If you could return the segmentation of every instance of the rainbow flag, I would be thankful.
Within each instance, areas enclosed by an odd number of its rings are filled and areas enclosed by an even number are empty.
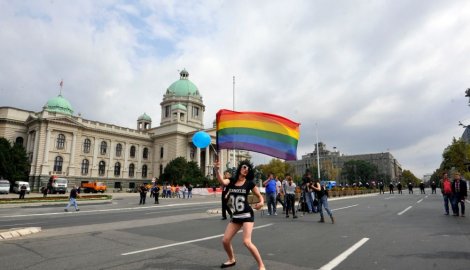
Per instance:
[[[286,160],[297,160],[296,152],[300,132],[299,131],[300,124],[278,115],[259,112],[238,112],[223,109],[218,111],[216,119],[217,127],[217,145],[219,149],[237,149],[253,151]]]

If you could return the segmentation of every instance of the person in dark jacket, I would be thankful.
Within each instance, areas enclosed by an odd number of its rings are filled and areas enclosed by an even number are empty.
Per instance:
[[[144,204],[145,204],[146,196],[148,190],[147,189],[144,184],[142,184],[139,186],[140,200],[139,205]]]
[[[66,212],[68,212],[68,208],[72,205],[73,205],[76,211],[80,211],[79,210],[76,200],[79,195],[78,191],[77,190],[77,186],[75,186],[71,189],[69,197],[69,202],[65,209],[63,210]]]
[[[465,202],[467,195],[467,186],[466,181],[462,180],[461,177],[460,173],[456,172],[455,174],[454,172],[454,180],[452,184],[452,203],[453,215],[455,216],[459,216],[459,203],[460,205],[460,209],[461,217],[465,217]]]

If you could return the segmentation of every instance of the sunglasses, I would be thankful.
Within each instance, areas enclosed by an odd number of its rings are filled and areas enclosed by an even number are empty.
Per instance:
[[[246,165],[242,165],[241,168],[242,169],[249,170],[250,168],[250,167]]]

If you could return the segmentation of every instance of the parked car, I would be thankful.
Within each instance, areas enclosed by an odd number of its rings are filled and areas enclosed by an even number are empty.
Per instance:
[[[10,182],[7,180],[0,180],[0,194],[8,194],[10,190]]]
[[[26,185],[27,189],[26,188],[26,193],[29,194],[30,192],[30,187],[29,182],[21,181],[15,181],[13,187],[13,191],[14,193],[18,193],[19,195],[21,187],[23,184]]]
[[[68,184],[68,180],[65,178],[54,178],[49,181],[49,187],[50,193],[56,194],[57,193],[64,194],[67,192]]]

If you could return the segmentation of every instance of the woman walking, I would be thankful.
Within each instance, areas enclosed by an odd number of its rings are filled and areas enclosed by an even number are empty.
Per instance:
[[[241,229],[243,229],[243,242],[258,264],[258,268],[261,270],[266,270],[260,254],[257,248],[252,242],[251,238],[254,225],[254,215],[253,210],[248,203],[248,194],[252,191],[254,195],[258,198],[259,202],[254,205],[254,208],[258,210],[262,208],[264,204],[264,198],[260,193],[253,180],[254,176],[253,166],[249,161],[245,160],[240,162],[234,177],[230,179],[222,177],[219,169],[220,163],[215,161],[214,168],[218,180],[220,184],[228,187],[228,201],[227,203],[232,213],[232,217],[226,228],[222,242],[225,250],[228,256],[228,260],[219,267],[224,268],[233,267],[236,263],[236,260],[233,248],[231,242],[236,233]]]
[[[329,208],[328,203],[328,195],[324,185],[320,185],[319,181],[320,180],[316,179],[314,181],[313,188],[315,192],[319,202],[319,210],[321,219],[320,219],[319,223],[324,223],[325,221],[324,222],[323,208],[325,208],[326,212],[327,212],[331,219],[332,223],[335,223],[335,220]]]

